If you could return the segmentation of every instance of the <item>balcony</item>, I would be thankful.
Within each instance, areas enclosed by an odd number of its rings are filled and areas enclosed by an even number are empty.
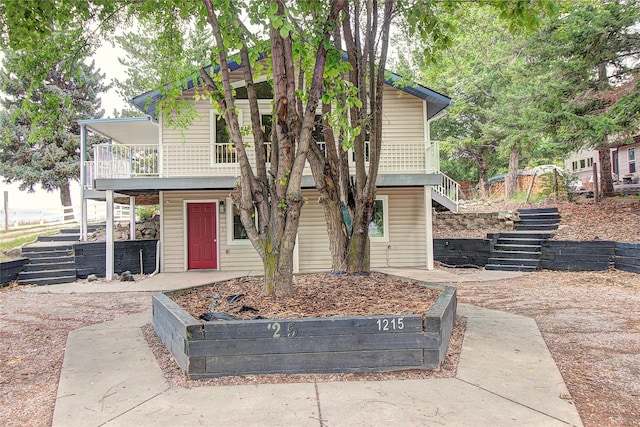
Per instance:
[[[239,165],[234,150],[227,144],[186,144],[140,145],[106,144],[94,145],[94,161],[85,162],[87,185],[90,189],[94,179],[159,178],[220,177],[236,177],[240,175]],[[424,142],[397,144],[383,144],[379,170],[379,174],[422,174],[439,173],[439,145],[436,140],[427,146]],[[253,149],[247,149],[251,164],[255,167],[255,154]],[[349,152],[350,168],[354,174],[355,168],[353,156]],[[265,143],[265,149],[268,159],[270,152],[269,145]],[[304,170],[305,175],[312,175],[308,166]]]

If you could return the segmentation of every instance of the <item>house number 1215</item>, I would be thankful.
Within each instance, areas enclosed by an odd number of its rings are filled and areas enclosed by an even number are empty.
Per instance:
[[[404,322],[402,317],[394,318],[390,319],[384,318],[377,320],[378,330],[381,331],[387,331],[400,330],[404,329]]]

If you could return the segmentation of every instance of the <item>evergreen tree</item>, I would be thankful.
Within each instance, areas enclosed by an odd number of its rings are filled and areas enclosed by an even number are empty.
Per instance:
[[[587,148],[599,149],[603,195],[611,195],[613,191],[609,145],[617,135],[636,131],[640,114],[640,96],[637,83],[640,70],[640,0],[609,0],[599,2],[571,2],[567,10],[556,19],[548,21],[532,42],[531,48],[536,57],[536,72],[546,75],[545,84],[540,86],[540,104],[543,114],[542,119],[547,125],[547,129],[557,141],[572,149]]]
[[[123,58],[119,56],[118,60],[126,69],[127,77],[123,80],[113,80],[116,91],[123,99],[129,100],[138,95],[183,80],[185,76],[189,76],[201,67],[212,63],[211,50],[214,42],[209,32],[196,29],[195,26],[180,20],[171,15],[161,15],[157,21],[146,17],[140,17],[138,24],[134,29],[115,36],[115,43],[126,52]],[[120,111],[120,116],[139,116],[144,114],[136,109],[132,109]]]
[[[16,52],[6,49],[0,72],[0,88],[3,93],[0,100],[3,109],[0,113],[0,174],[8,183],[19,182],[21,190],[34,191],[37,184],[47,191],[59,189],[62,206],[71,206],[70,181],[79,179],[80,164],[79,151],[79,119],[100,118],[104,112],[100,107],[99,94],[109,88],[103,83],[104,75],[95,69],[94,63],[86,63],[80,58],[70,63],[71,59],[60,62],[53,66],[39,84],[33,86],[29,69],[31,55],[25,51]]]

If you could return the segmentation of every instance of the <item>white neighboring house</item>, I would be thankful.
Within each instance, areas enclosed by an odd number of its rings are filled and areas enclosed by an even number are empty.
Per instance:
[[[640,183],[640,161],[637,159],[640,154],[640,134],[633,137],[633,144],[623,144],[615,143],[610,146],[611,162],[611,168],[614,183],[632,184],[636,184]],[[579,151],[573,152],[564,162],[565,169],[575,174],[587,189],[593,180],[593,164],[599,162],[599,155],[597,150],[591,150],[585,149]],[[601,168],[598,166],[598,176],[601,177]]]

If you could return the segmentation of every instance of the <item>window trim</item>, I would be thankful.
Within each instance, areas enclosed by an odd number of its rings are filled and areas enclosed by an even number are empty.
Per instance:
[[[383,219],[384,217],[383,226],[383,237],[376,237],[369,235],[370,242],[389,242],[389,224],[388,201],[388,195],[376,195],[376,201],[380,200],[383,204]]]
[[[233,201],[230,197],[225,199],[226,207],[227,235],[227,245],[232,246],[242,246],[251,245],[250,239],[236,239],[234,236],[234,232],[233,213],[234,205]]]
[[[628,161],[628,172],[631,173],[636,173],[637,169],[637,160],[636,151],[635,147],[630,147],[629,146],[627,155]]]
[[[217,127],[216,129],[217,117],[221,113],[215,108],[211,108],[209,111],[209,147],[210,163],[210,167],[222,166],[238,164],[237,159],[237,153],[236,156],[236,162],[228,163],[218,163],[216,160],[216,135]],[[243,124],[243,117],[242,110],[239,108],[237,114],[240,127],[242,128]]]

